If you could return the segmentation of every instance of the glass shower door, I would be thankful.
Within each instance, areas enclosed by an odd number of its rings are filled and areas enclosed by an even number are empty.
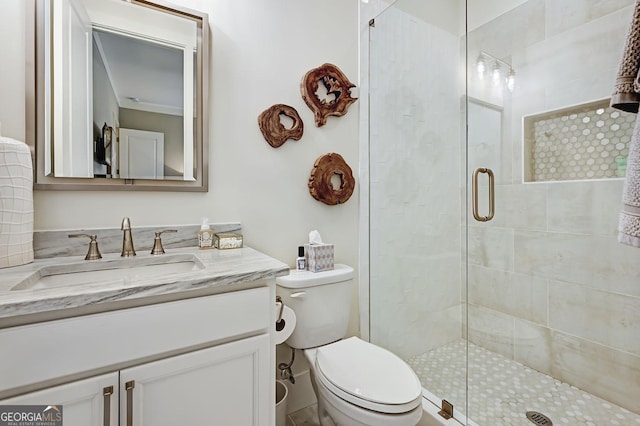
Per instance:
[[[466,401],[466,342],[463,337],[465,317],[466,187],[465,171],[464,94],[464,60],[460,48],[461,10],[445,8],[437,1],[414,2],[399,0],[371,21],[369,29],[369,202],[370,339],[373,343],[391,350],[409,363],[420,378],[426,395],[440,405],[441,398],[450,401],[457,411],[463,412]]]
[[[468,221],[468,417],[480,425],[568,424],[615,425],[640,424],[640,283],[640,250],[617,243],[617,225],[621,202],[624,171],[621,167],[627,156],[636,116],[608,107],[633,9],[634,1],[586,2],[577,0],[492,2],[468,0],[467,64],[468,158],[467,175],[479,167],[492,168],[495,174],[495,217],[490,222]],[[479,211],[488,211],[488,183],[481,174],[478,183]]]
[[[421,380],[425,396],[438,405],[443,398],[452,403],[460,423],[480,426],[544,424],[640,425],[640,250],[616,242],[625,163],[637,116],[608,107],[634,6],[633,0],[603,2],[574,0],[547,1],[535,0],[446,2],[397,0],[372,21],[369,30],[369,332],[371,341],[398,354],[412,366]],[[492,221],[475,220],[472,213],[475,202],[480,220],[494,210]]]

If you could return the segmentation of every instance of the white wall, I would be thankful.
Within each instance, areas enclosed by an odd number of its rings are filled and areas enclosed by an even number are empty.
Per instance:
[[[357,1],[331,0],[316,1],[284,0],[227,0],[207,1],[173,0],[177,4],[209,13],[212,34],[211,85],[209,97],[210,119],[210,176],[209,193],[35,191],[35,228],[39,230],[119,226],[122,216],[130,216],[133,226],[153,225],[196,224],[206,215],[212,222],[242,222],[245,243],[293,266],[299,244],[304,243],[310,230],[318,228],[326,242],[335,243],[336,261],[357,266],[357,234],[358,188],[346,205],[326,206],[309,196],[307,181],[315,159],[326,152],[339,152],[358,174],[358,102],[352,105],[348,114],[339,118],[331,117],[323,128],[315,128],[312,114],[301,98],[299,88],[301,78],[310,69],[327,62],[336,63],[356,85],[358,80],[357,43]],[[23,36],[24,8],[22,0],[0,2],[2,51],[0,115],[7,136],[24,139],[24,55]],[[278,149],[271,148],[262,137],[257,122],[258,114],[274,103],[286,103],[296,108],[305,124],[305,136],[298,142],[290,141]],[[353,320],[350,332],[358,331]]]

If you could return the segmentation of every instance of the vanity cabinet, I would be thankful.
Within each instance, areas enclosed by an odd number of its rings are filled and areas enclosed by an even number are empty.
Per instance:
[[[16,327],[0,329],[0,349],[7,355],[0,364],[0,395],[17,394],[0,400],[0,404],[63,405],[64,426],[110,425],[131,426],[173,426],[179,424],[201,425],[216,424],[268,426],[274,424],[274,360],[275,345],[271,344],[270,327],[273,323],[274,291],[271,286],[151,305]]]
[[[0,405],[63,405],[63,426],[118,426],[118,372],[113,372],[29,393],[18,397],[0,400]]]
[[[64,426],[130,426],[134,425],[161,426],[218,424],[223,425],[268,425],[269,407],[261,403],[260,383],[268,382],[269,335],[260,335],[225,344],[180,355],[26,394],[21,396],[0,401],[2,405],[12,404],[27,405],[63,405]]]
[[[172,426],[179,425],[269,425],[269,407],[263,405],[260,384],[269,380],[269,367],[266,356],[269,350],[269,336],[262,335],[231,343],[126,369],[120,372],[120,425]]]

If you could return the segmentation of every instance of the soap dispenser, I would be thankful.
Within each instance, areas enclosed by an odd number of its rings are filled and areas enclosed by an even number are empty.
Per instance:
[[[203,217],[201,228],[198,234],[198,245],[199,249],[209,249],[213,248],[214,235],[212,230],[210,229],[208,219]]]

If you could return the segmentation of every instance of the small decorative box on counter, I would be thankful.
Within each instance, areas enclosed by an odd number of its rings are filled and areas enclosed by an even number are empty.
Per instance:
[[[334,245],[322,243],[323,244],[305,244],[304,246],[307,269],[312,272],[320,272],[334,269]]]
[[[228,233],[215,233],[214,244],[215,248],[222,250],[227,249],[234,249],[243,247],[243,238],[242,234]]]

